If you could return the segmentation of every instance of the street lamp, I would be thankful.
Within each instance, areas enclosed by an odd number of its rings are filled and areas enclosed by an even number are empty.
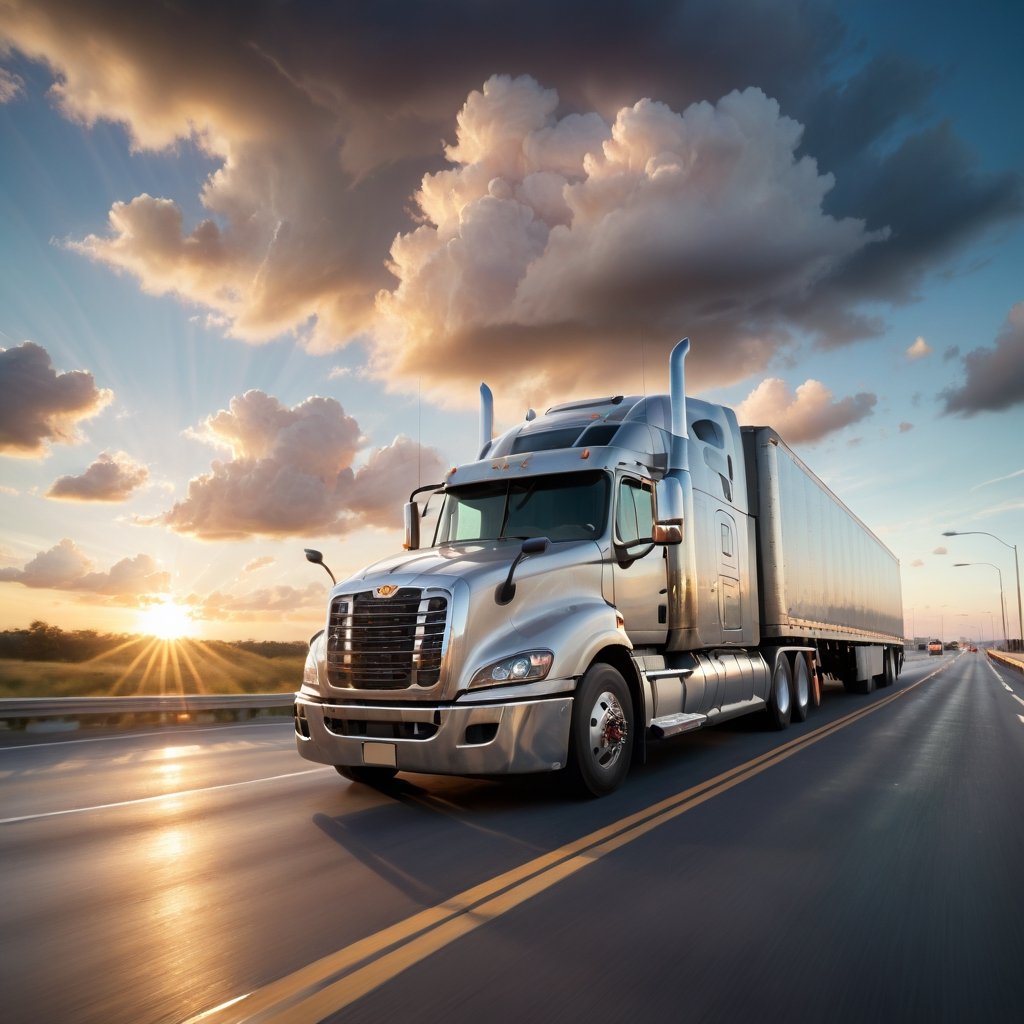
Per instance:
[[[1004,640],[1009,646],[1009,639],[1007,635],[1007,629],[1004,597],[1001,573],[999,567],[992,563],[982,562],[976,562],[972,563],[954,563],[954,567],[962,567],[974,565],[987,565],[995,569],[999,575],[1002,621],[1004,633]]]
[[[1016,582],[1018,602],[1018,614],[1019,642],[1024,646],[1024,612],[1022,612],[1021,586],[1018,553],[1016,545],[1011,545],[995,535],[984,531],[944,531],[942,535],[947,537],[951,536],[977,534],[991,537],[1008,548],[1012,548],[1014,553],[1016,576]]]

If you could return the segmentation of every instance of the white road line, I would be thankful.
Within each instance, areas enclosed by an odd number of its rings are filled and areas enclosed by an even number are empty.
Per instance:
[[[0,819],[0,825],[27,821],[137,805],[159,801],[173,799],[210,792],[266,782],[271,782],[305,775],[326,770],[326,766],[269,777],[169,793],[105,804],[18,816]]]
[[[1002,679],[999,675],[991,661],[987,660],[987,665],[996,677],[1005,691],[1011,695],[1015,701],[1024,706],[1024,699],[1017,695],[1013,688]],[[1023,723],[1024,717],[1018,716]]]
[[[210,726],[202,729],[190,728],[177,728],[163,732],[112,734],[105,736],[79,738],[71,740],[55,740],[51,742],[27,743],[11,746],[0,746],[0,753],[10,750],[45,749],[56,746],[103,742],[118,740],[150,738],[160,738],[166,736],[178,736],[191,733],[209,733],[274,725],[292,724],[291,718],[282,716],[279,721],[251,722],[247,724],[216,726]],[[49,735],[44,732],[37,735]]]

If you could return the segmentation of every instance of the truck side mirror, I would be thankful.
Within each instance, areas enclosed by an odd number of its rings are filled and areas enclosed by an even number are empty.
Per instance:
[[[321,565],[328,574],[332,581],[336,586],[336,580],[333,574],[327,565],[323,561],[322,553],[318,550],[314,549],[304,549],[306,560],[313,564]]]
[[[500,605],[508,604],[515,597],[516,587],[513,578],[515,570],[521,561],[528,555],[542,553],[547,550],[550,542],[547,537],[527,538],[523,541],[519,552],[513,561],[506,579],[498,588],[495,596],[496,602]]]

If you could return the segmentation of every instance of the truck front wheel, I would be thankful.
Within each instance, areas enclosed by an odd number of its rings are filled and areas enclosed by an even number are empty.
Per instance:
[[[611,665],[598,663],[591,666],[582,679],[575,694],[571,727],[569,776],[573,789],[582,795],[598,797],[610,793],[621,785],[629,771],[634,739],[633,702],[628,688],[621,674]]]

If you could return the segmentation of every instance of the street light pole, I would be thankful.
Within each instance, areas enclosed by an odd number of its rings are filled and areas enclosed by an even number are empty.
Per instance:
[[[1012,548],[1014,553],[1017,595],[1018,601],[1018,627],[1019,633],[1018,640],[1024,648],[1024,612],[1022,610],[1021,586],[1018,551],[1017,545],[1011,545],[995,535],[984,531],[943,531],[943,536],[951,536],[977,534],[991,537],[1008,548]],[[1009,637],[1006,641],[1009,645]]]
[[[1001,603],[1002,621],[1004,633],[1004,641],[1009,648],[1009,639],[1007,635],[1007,628],[1005,606],[1005,601],[1002,582],[1001,570],[994,563],[980,562],[974,562],[970,563],[954,563],[954,567],[962,567],[974,565],[987,565],[997,570],[999,578]]]

